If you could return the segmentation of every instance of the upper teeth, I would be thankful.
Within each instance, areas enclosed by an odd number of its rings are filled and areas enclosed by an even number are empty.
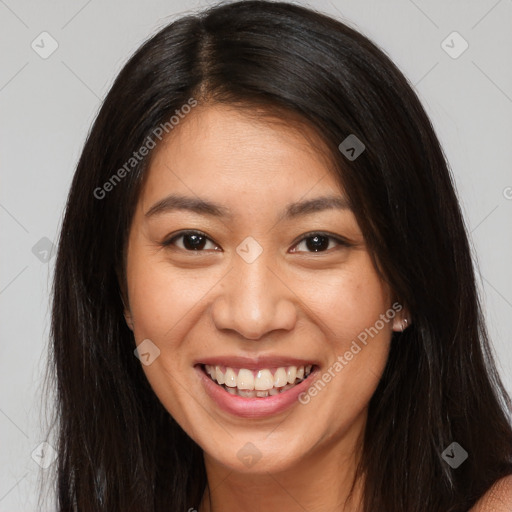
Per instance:
[[[295,384],[297,379],[302,380],[311,373],[312,365],[281,367],[273,369],[262,369],[258,370],[240,369],[235,369],[230,367],[205,365],[205,369],[212,379],[219,384],[232,388],[237,388],[243,390],[259,390],[264,391],[283,387],[289,384]]]

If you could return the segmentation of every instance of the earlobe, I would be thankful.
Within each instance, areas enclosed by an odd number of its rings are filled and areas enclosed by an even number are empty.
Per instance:
[[[133,332],[134,328],[134,325],[131,311],[130,310],[126,296],[124,293],[121,293],[121,299],[123,307],[123,314],[127,325]]]
[[[393,321],[393,331],[398,332],[403,332],[410,324],[411,326],[411,321],[410,316],[407,310],[404,308],[400,315],[396,315]]]
[[[124,313],[125,320],[129,328],[133,331],[133,329],[134,329],[132,316],[129,310],[125,308]]]

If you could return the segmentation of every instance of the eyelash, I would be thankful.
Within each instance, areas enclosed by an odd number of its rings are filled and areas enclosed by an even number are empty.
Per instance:
[[[317,231],[313,231],[305,234],[297,241],[293,245],[293,247],[308,239],[313,238],[316,236],[322,236],[335,241],[340,247],[351,247],[350,243],[340,237],[327,232]],[[204,232],[197,230],[186,230],[178,233],[161,243],[161,247],[167,248],[173,245],[176,240],[187,235],[198,235],[213,243],[214,243]],[[304,251],[309,254],[326,253],[330,253],[333,248],[320,251]],[[179,248],[178,249],[186,252],[195,253],[204,252],[204,249],[196,250],[191,250]]]

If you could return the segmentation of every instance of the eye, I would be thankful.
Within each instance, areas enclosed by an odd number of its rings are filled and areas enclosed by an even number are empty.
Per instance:
[[[209,242],[212,246],[211,248],[215,250],[219,247],[209,239],[205,233],[198,231],[188,230],[190,231],[183,231],[175,235],[161,244],[163,247],[174,246],[178,247],[180,249],[188,251],[202,251]],[[175,243],[182,238],[182,243]]]
[[[324,232],[313,232],[305,235],[294,247],[290,252],[303,252],[296,249],[302,245],[306,248],[306,252],[326,252],[336,246],[343,246],[348,247],[350,244],[341,238]]]
[[[190,230],[177,233],[161,244],[164,247],[174,246],[179,249],[191,252],[201,252],[208,248],[206,244],[211,243],[210,249],[216,250],[220,249],[205,233],[195,230]],[[297,248],[304,244],[306,252],[327,252],[339,245],[347,247],[351,245],[341,238],[332,234],[321,232],[311,232],[303,236],[301,240],[292,247],[291,252],[305,252],[297,249]]]

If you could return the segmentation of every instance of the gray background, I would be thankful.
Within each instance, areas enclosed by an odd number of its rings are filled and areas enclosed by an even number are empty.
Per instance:
[[[155,1],[54,1],[0,0],[0,163],[1,169],[0,214],[2,256],[0,270],[0,512],[35,511],[39,473],[47,473],[32,459],[47,461],[37,448],[45,439],[41,383],[45,364],[49,322],[49,292],[55,257],[48,249],[57,238],[66,195],[85,137],[103,98],[125,61],[150,34],[184,12],[204,7],[215,2]],[[512,392],[512,273],[508,262],[512,261],[512,57],[512,0],[421,0],[309,1],[309,5],[341,18],[379,44],[412,82],[434,125],[453,171],[466,220],[471,234],[481,293],[501,372],[508,390]],[[52,41],[41,32],[47,31],[59,46],[46,60],[39,55],[50,50]],[[469,48],[455,59],[464,42],[452,36],[442,43],[455,30],[469,43]]]

